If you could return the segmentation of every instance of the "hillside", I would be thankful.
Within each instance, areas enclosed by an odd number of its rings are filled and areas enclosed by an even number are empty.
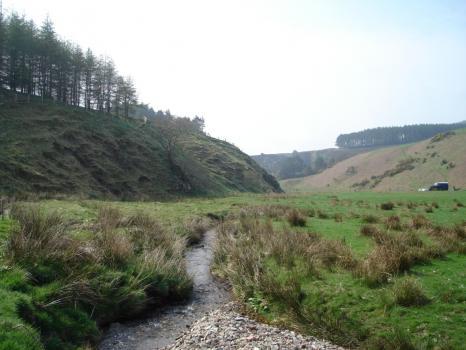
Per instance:
[[[282,185],[286,191],[339,190],[346,191],[370,190],[381,191],[414,191],[421,187],[425,187],[437,181],[449,181],[451,185],[457,188],[466,188],[466,129],[460,129],[455,131],[435,136],[431,139],[407,145],[389,147],[375,150],[357,155],[340,162],[319,174],[302,178],[282,181]]]
[[[39,193],[44,196],[75,195],[94,198],[137,199],[154,199],[185,195],[210,195],[241,191],[258,192],[281,191],[278,183],[248,156],[230,144],[207,136],[201,132],[179,132],[180,136],[169,152],[164,147],[169,141],[166,131],[141,121],[114,117],[110,115],[62,105],[32,103],[28,104],[2,104],[0,112],[0,193],[19,196]]]
[[[264,154],[253,156],[252,157],[257,163],[271,174],[279,179],[284,179],[300,177],[316,174],[332,166],[336,163],[360,153],[366,152],[372,148],[346,149],[331,148],[320,150],[288,153],[276,154]]]

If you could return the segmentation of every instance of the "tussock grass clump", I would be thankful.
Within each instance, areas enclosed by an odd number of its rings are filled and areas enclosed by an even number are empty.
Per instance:
[[[60,214],[47,212],[37,205],[15,206],[12,213],[15,223],[6,241],[7,251],[5,258],[9,265],[20,268],[25,272],[15,277],[15,287],[30,294],[27,298],[19,302],[17,308],[19,316],[40,331],[42,340],[47,348],[70,348],[71,343],[75,347],[86,343],[93,344],[98,340],[97,325],[104,325],[118,319],[135,316],[149,306],[188,297],[191,287],[191,281],[184,268],[183,254],[186,246],[185,238],[161,227],[157,222],[148,216],[140,214],[124,219],[120,212],[109,207],[101,208],[94,226],[95,231],[93,236],[85,238],[73,238],[72,228]],[[31,277],[19,279],[22,275]]]
[[[335,212],[334,217],[335,222],[343,222],[343,215],[340,213],[336,213]]]
[[[315,217],[316,215],[316,210],[314,208],[310,208],[306,210],[306,213],[308,217]]]
[[[290,225],[293,226],[298,226],[302,227],[306,226],[307,219],[306,218],[301,212],[296,209],[292,209],[287,212],[286,218]]]
[[[433,213],[434,211],[432,207],[430,206],[428,206],[423,210],[427,213]]]
[[[386,203],[381,203],[380,208],[383,210],[393,210],[395,206],[393,202],[384,202]]]
[[[400,217],[396,215],[392,215],[385,219],[385,225],[387,229],[391,230],[395,230],[399,231],[402,230],[403,227],[402,226]]]
[[[429,261],[435,252],[424,244],[417,234],[412,231],[407,233],[400,233],[394,234],[380,233],[377,237],[376,241],[377,245],[362,263],[359,264],[355,270],[355,275],[364,279],[368,285],[375,286],[386,282],[394,276],[399,273],[407,271],[415,264]]]
[[[424,293],[421,285],[417,279],[410,277],[406,278],[403,278],[396,281],[392,289],[393,294],[395,303],[399,305],[407,307],[412,306],[421,306],[427,304],[429,301],[429,299]]]
[[[310,245],[308,249],[308,253],[312,256],[315,261],[319,262],[320,265],[328,269],[332,269],[334,267],[339,267],[350,270],[356,266],[357,262],[352,253],[351,249],[347,245],[340,241],[334,240],[330,240],[322,239],[317,241]]]
[[[413,343],[411,334],[408,333],[404,330],[398,327],[396,327],[387,334],[373,338],[363,344],[362,349],[369,350],[377,349],[380,350],[419,350],[419,348]]]
[[[430,226],[430,222],[426,217],[421,214],[418,214],[412,218],[411,227],[415,229],[417,229],[426,228]]]
[[[6,245],[7,258],[13,262],[17,262],[23,265],[32,264],[40,260],[56,260],[62,263],[71,261],[75,255],[80,256],[76,251],[76,244],[70,237],[65,234],[67,226],[62,216],[56,212],[48,213],[38,206],[34,205],[21,206],[15,205],[11,211],[11,216],[18,224],[14,226],[8,239]]]
[[[128,236],[123,233],[109,230],[107,230],[97,233],[95,240],[94,239],[95,246],[98,252],[99,260],[104,264],[110,267],[117,267],[126,264],[134,255],[134,247]]]
[[[273,299],[287,295],[291,298],[287,301],[283,298],[283,302],[291,306],[295,304],[300,290],[293,281],[294,275],[320,277],[319,268],[325,268],[330,269],[334,267],[351,268],[357,265],[350,249],[342,242],[331,240],[325,240],[314,234],[274,229],[271,222],[262,222],[253,218],[244,217],[238,222],[230,222],[222,224],[218,232],[218,240],[215,252],[214,265],[215,271],[220,275],[228,279],[232,285],[236,295],[245,300],[253,298],[259,293],[264,297]],[[282,277],[287,276],[285,281],[279,276],[279,271],[283,272]]]
[[[256,206],[250,206],[244,207],[241,212],[243,216],[260,217],[265,217],[275,219],[282,218],[286,217],[290,210],[299,210],[285,205],[258,205]],[[305,215],[304,213],[301,214]]]
[[[361,226],[360,233],[364,236],[371,237],[375,237],[380,234],[380,232],[378,228],[374,225],[368,224],[366,224]]]
[[[123,216],[120,210],[117,208],[109,206],[103,206],[99,208],[97,215],[97,223],[100,230],[104,231],[108,231],[113,230],[122,225],[123,221]]]
[[[323,219],[328,219],[330,217],[328,213],[324,212],[324,211],[319,209],[317,212],[317,214],[318,218]]]
[[[187,237],[189,244],[196,244],[200,242],[205,232],[212,228],[213,224],[211,220],[205,217],[197,217],[193,218],[190,218],[185,221],[183,226],[183,230]]]
[[[362,220],[364,223],[373,224],[378,223],[380,218],[375,215],[371,214],[365,214],[364,216],[363,214]]]
[[[449,227],[435,226],[427,231],[428,235],[435,239],[447,252],[457,252],[462,254],[466,253],[466,229],[464,225],[456,225],[453,227]]]

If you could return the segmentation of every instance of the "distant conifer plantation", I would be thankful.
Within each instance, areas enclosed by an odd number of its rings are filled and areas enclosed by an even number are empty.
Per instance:
[[[341,148],[349,148],[372,147],[405,144],[427,139],[439,133],[445,132],[456,129],[461,128],[466,126],[466,122],[458,122],[460,123],[446,124],[430,124],[408,125],[400,127],[380,127],[347,134],[343,134],[339,135],[336,141],[336,145]]]

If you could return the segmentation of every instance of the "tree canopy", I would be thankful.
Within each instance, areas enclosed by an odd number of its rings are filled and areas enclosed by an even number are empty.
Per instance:
[[[31,96],[38,96],[44,99],[51,100],[74,106],[81,106],[86,108],[128,117],[132,106],[137,102],[135,86],[131,78],[119,75],[112,59],[103,55],[98,57],[88,48],[85,53],[80,46],[60,38],[56,34],[52,21],[47,18],[40,27],[23,16],[13,13],[6,17],[0,16],[0,88],[9,90],[15,98],[20,94],[30,100]]]

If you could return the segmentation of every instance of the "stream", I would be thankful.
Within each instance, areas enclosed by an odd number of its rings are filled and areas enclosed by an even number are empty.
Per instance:
[[[210,269],[213,258],[213,251],[217,233],[213,230],[206,232],[201,242],[188,250],[186,254],[186,268],[193,281],[193,290],[192,297],[188,302],[159,309],[155,311],[146,318],[120,323],[113,323],[104,334],[103,338],[99,346],[99,350],[148,350],[159,349],[171,344],[195,321],[211,311],[219,307],[230,300],[229,292],[220,282],[215,280],[211,274]]]

